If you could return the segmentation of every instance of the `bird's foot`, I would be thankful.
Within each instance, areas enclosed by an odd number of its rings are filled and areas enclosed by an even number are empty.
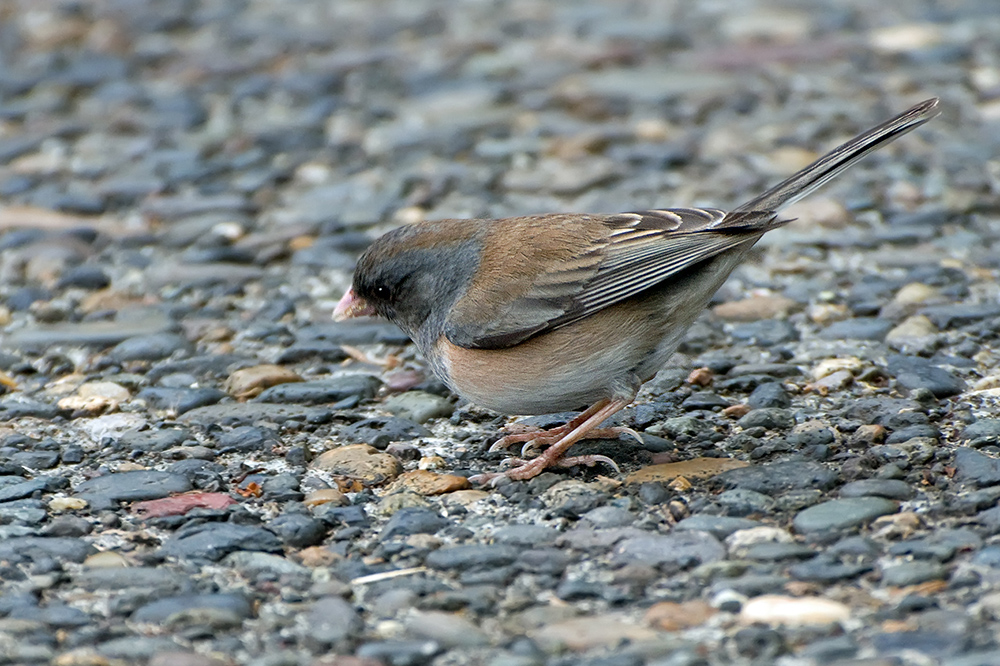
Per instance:
[[[578,422],[580,417],[577,418],[561,426],[545,430],[528,426],[521,426],[524,430],[506,435],[490,446],[489,451],[493,452],[505,450],[518,443],[524,443],[522,450],[522,457],[529,448],[544,448],[550,446],[566,436],[583,422]],[[600,428],[592,429],[586,433],[585,439],[615,439],[624,434],[630,435],[642,445],[643,441],[639,434],[631,428],[620,426]]]
[[[526,480],[536,476],[549,467],[560,467],[567,468],[580,465],[591,467],[601,463],[606,464],[620,475],[621,471],[617,464],[609,457],[602,455],[563,456],[551,459],[547,456],[547,452],[533,459],[511,458],[504,460],[501,466],[513,468],[500,472],[479,474],[468,478],[471,482],[495,487],[502,479],[519,480]]]
[[[531,461],[520,458],[510,459],[507,464],[518,465],[512,469],[497,473],[488,473],[471,477],[470,481],[495,485],[499,479],[522,480],[533,478],[549,467],[568,467],[582,464],[590,466],[600,463],[609,464],[616,472],[621,473],[618,467],[609,457],[601,455],[564,456],[568,449],[579,440],[586,438],[615,438],[624,433],[630,434],[642,443],[641,437],[633,430],[621,427],[607,428],[597,428],[602,422],[627,405],[629,401],[619,399],[599,402],[563,426],[546,431],[517,433],[504,438],[490,448],[496,451],[519,441],[526,442],[521,452],[526,452],[540,444],[550,447]]]

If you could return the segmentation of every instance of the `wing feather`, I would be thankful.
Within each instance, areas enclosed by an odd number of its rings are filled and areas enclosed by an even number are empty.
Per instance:
[[[743,213],[735,218],[718,209],[679,208],[626,213],[601,218],[607,230],[602,238],[577,254],[547,265],[530,280],[528,287],[501,309],[494,309],[491,320],[483,322],[460,308],[447,322],[445,332],[450,342],[463,347],[492,349],[512,346],[539,334],[565,326],[638,294],[704,261],[734,248],[755,242],[765,231],[781,224],[770,213]]]

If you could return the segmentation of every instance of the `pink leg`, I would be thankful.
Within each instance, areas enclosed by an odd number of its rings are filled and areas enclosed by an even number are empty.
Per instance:
[[[503,477],[515,480],[523,480],[532,478],[550,466],[570,466],[580,464],[593,464],[597,462],[607,462],[617,469],[614,462],[604,456],[577,456],[563,459],[563,454],[575,443],[589,436],[594,429],[604,421],[628,405],[631,401],[617,399],[600,401],[580,415],[587,415],[583,422],[576,423],[581,418],[578,417],[568,424],[575,426],[556,441],[541,455],[505,472],[478,475],[469,480],[485,483]]]
[[[534,429],[507,435],[498,440],[488,450],[492,452],[503,450],[517,443],[527,443],[522,452],[531,447],[546,447],[554,444],[585,422],[611,401],[603,400],[596,403],[564,425],[546,430]],[[642,439],[633,429],[625,427],[609,427],[607,428],[593,428],[586,435],[586,439],[614,439],[623,434],[631,435],[642,444]]]

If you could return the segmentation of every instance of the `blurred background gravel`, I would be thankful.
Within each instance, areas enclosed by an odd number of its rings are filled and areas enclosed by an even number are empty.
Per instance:
[[[612,1],[0,0],[0,664],[203,666],[548,665],[855,664],[975,666],[1000,663],[1000,417],[1000,15],[994,0],[875,3],[859,0]],[[596,468],[562,471],[484,491],[468,487],[467,475],[497,469],[502,457],[484,452],[507,420],[457,401],[423,366],[399,330],[382,322],[333,324],[329,316],[367,242],[394,225],[425,219],[740,203],[848,137],[932,95],[942,97],[943,116],[870,158],[788,213],[798,221],[761,241],[759,256],[726,283],[671,363],[621,418],[645,439],[580,445],[621,462],[623,479]]]

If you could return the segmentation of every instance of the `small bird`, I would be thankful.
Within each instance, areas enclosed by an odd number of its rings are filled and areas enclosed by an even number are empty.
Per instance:
[[[625,429],[598,426],[632,402],[641,386],[659,371],[714,294],[763,234],[790,221],[777,219],[779,209],[800,200],[873,151],[939,115],[937,97],[921,103],[841,145],[786,180],[731,211],[709,208],[674,208],[615,214],[546,214],[491,220],[439,220],[404,225],[376,239],[360,257],[350,287],[333,311],[335,320],[376,314],[395,323],[412,338],[436,375],[456,393],[483,407],[504,414],[543,414],[589,407],[565,425],[545,431],[511,434],[494,443],[493,450],[519,442],[548,449],[531,460],[515,459],[511,470],[474,477],[479,482],[529,479],[549,467],[613,462],[605,456],[563,456],[572,445],[583,438],[616,437]]]

